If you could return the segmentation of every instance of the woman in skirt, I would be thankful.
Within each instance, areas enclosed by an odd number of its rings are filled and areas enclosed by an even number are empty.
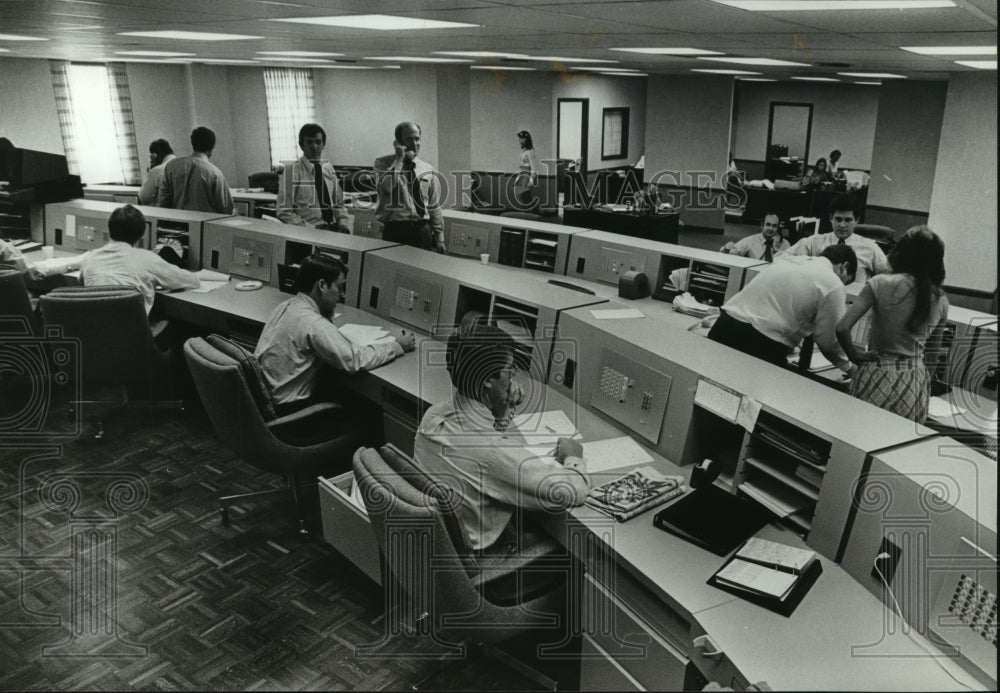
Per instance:
[[[943,257],[944,245],[941,239],[926,226],[917,226],[908,230],[887,257],[893,272],[871,277],[837,326],[837,337],[848,358],[859,366],[849,389],[852,395],[922,424],[927,415],[929,398],[929,376],[924,361],[924,354],[930,334],[938,335],[947,315],[948,301],[942,289],[945,273]],[[871,309],[869,339],[866,350],[852,341],[852,328]]]

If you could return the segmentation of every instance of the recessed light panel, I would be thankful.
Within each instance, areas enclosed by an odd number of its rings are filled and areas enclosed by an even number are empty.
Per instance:
[[[451,58],[442,58],[411,56],[377,56],[375,57],[364,57],[365,60],[402,62],[423,63],[469,63],[473,61],[467,59]]]
[[[759,72],[730,69],[700,69],[694,68],[690,71],[696,72],[729,75],[758,75],[763,74]]]
[[[496,66],[474,65],[469,68],[475,70],[513,71],[537,71],[537,68],[514,66]]]
[[[496,58],[519,59],[529,59],[528,55],[524,54],[488,51],[434,51],[434,55],[440,55],[475,58]]]
[[[647,73],[631,72],[619,72],[601,71],[596,74],[612,76],[627,77],[645,77],[649,75]]]
[[[800,66],[809,67],[811,64],[805,63],[766,58],[759,58],[717,57],[700,57],[697,59],[702,60],[755,66],[793,66],[798,67]]]
[[[343,56],[344,53],[331,52],[299,51],[292,50],[290,51],[258,51],[255,53],[259,55],[280,56],[305,57],[334,57]]]
[[[530,60],[568,63],[594,63],[611,64],[621,62],[616,60],[579,58],[552,56],[529,56],[526,58]]]
[[[834,78],[824,77],[793,76],[791,79],[801,81],[826,82],[840,82],[840,80]]]
[[[174,57],[195,56],[195,53],[147,50],[138,50],[136,51],[116,51],[115,55],[143,56],[150,57]]]
[[[476,27],[480,25],[474,24],[425,19],[414,17],[406,17],[376,14],[360,15],[329,16],[321,17],[301,17],[274,19],[268,21],[274,21],[309,24],[347,28],[388,31],[441,29],[469,27]]]
[[[286,57],[285,57],[283,56],[268,56],[254,59],[259,62],[280,63],[296,62],[301,63],[327,63],[332,61],[319,58]]]
[[[162,31],[154,31],[120,32],[119,35],[136,36],[141,37],[180,40],[217,41],[259,39],[265,38],[261,36],[218,33],[186,31],[164,30]]]
[[[933,46],[921,47],[917,46],[905,47],[900,47],[902,50],[918,54],[927,55],[997,55],[997,45],[990,46]]]
[[[873,73],[851,72],[837,72],[838,75],[850,77],[876,79],[906,79],[907,76],[889,73]]]
[[[0,34],[0,40],[9,41],[48,41],[48,38],[36,37],[13,34]]]
[[[989,70],[997,70],[997,60],[990,61],[986,60],[974,60],[972,61],[955,61],[956,64],[978,69]]]
[[[732,7],[749,11],[775,12],[788,11],[827,11],[905,9],[929,9],[955,6],[955,2],[951,0],[711,0],[714,2]]]
[[[611,48],[610,50],[615,51],[657,55],[690,56],[724,55],[722,52],[686,47],[650,47],[648,48]]]

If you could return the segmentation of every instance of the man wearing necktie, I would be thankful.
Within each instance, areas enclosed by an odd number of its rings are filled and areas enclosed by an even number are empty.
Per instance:
[[[767,214],[763,221],[760,233],[746,237],[735,243],[731,242],[725,244],[720,250],[721,252],[771,262],[777,253],[788,249],[790,245],[788,241],[780,235],[780,220],[777,214]]]
[[[352,232],[348,223],[349,217],[343,202],[343,195],[333,166],[322,158],[326,142],[326,132],[319,124],[309,123],[300,128],[298,139],[303,156],[286,168],[280,179],[277,201],[277,217],[285,223],[334,230],[345,233]]]
[[[416,157],[420,150],[421,130],[418,124],[404,121],[395,127],[394,154],[377,158],[373,166],[377,173],[378,204],[376,218],[383,223],[383,240],[445,253],[443,222],[440,205],[439,176],[431,164]]]
[[[845,245],[853,249],[857,255],[858,267],[856,282],[863,283],[871,276],[891,271],[885,255],[875,242],[867,238],[853,234],[858,220],[855,200],[850,194],[838,195],[830,202],[829,209],[832,231],[828,233],[816,234],[803,238],[782,254],[817,256],[826,248],[832,245]]]

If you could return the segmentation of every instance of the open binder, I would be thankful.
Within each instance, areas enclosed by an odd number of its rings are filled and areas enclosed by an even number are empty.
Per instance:
[[[708,579],[707,584],[730,593],[786,617],[791,615],[823,571],[822,566],[814,552],[790,547],[763,539],[751,538],[741,546],[719,570]]]
[[[772,515],[765,507],[712,484],[697,488],[655,515],[654,522],[656,527],[685,539],[720,556],[727,554],[773,519]]]

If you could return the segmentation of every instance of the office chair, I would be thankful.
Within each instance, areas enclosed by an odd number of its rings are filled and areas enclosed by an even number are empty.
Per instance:
[[[0,335],[40,335],[40,323],[36,309],[33,305],[25,283],[23,273],[14,269],[0,269]]]
[[[170,351],[161,349],[156,342],[156,335],[148,320],[142,295],[135,287],[120,285],[60,287],[41,297],[40,303],[45,326],[61,326],[63,338],[79,339],[81,356],[80,374],[82,391],[87,398],[76,402],[73,406],[114,405],[97,416],[95,438],[100,439],[104,435],[103,416],[117,409],[128,408],[139,403],[146,407],[183,409],[183,401],[170,397],[173,378]],[[118,396],[110,400],[103,396],[110,389]],[[161,330],[166,323],[159,323],[157,330]]]
[[[269,171],[252,173],[248,177],[248,187],[253,188],[262,188],[269,193],[277,194],[279,187],[279,174]]]
[[[223,524],[229,524],[229,506],[240,501],[290,492],[295,509],[300,534],[308,535],[302,510],[300,490],[305,480],[321,474],[340,474],[349,468],[352,451],[379,438],[381,422],[345,413],[345,408],[335,403],[319,403],[281,417],[276,417],[268,389],[253,355],[232,342],[216,335],[206,338],[191,338],[184,344],[184,354],[203,405],[221,440],[247,463],[263,471],[281,475],[287,480],[286,488],[220,496],[219,507]]]
[[[354,454],[353,467],[383,558],[384,584],[389,599],[403,597],[405,604],[387,603],[388,617],[402,615],[420,635],[428,635],[449,649],[439,663],[462,658],[469,643],[481,654],[498,660],[552,691],[558,683],[496,645],[504,640],[532,648],[538,642],[564,645],[566,586],[571,564],[565,550],[549,537],[515,551],[503,540],[484,552],[469,551],[452,505],[453,495],[448,485],[424,474],[408,457],[390,445],[380,450],[360,449]],[[416,685],[416,690],[441,670]]]
[[[897,232],[889,227],[878,225],[860,223],[855,225],[854,232],[860,236],[871,239],[887,254],[891,251],[896,242]]]

